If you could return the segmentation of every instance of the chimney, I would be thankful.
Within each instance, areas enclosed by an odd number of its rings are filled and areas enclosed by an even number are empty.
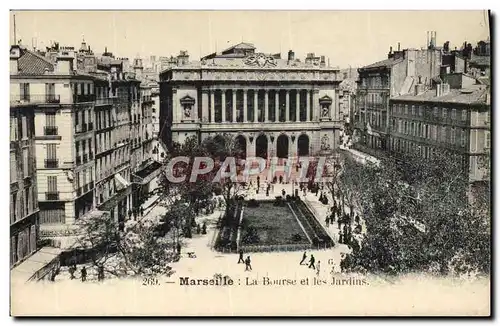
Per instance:
[[[67,56],[61,55],[56,58],[56,68],[55,70],[56,74],[61,75],[68,75],[72,73],[73,71],[73,64],[74,58]]]
[[[416,85],[415,86],[415,94],[413,95],[418,95],[422,94],[425,90],[425,88],[423,84],[422,83],[422,76],[419,75],[418,77],[418,81]]]
[[[291,50],[289,50],[288,53],[288,61],[289,63],[295,60],[294,52]]]
[[[320,67],[324,67],[326,66],[325,57],[326,56],[321,56],[320,63]]]
[[[440,97],[442,94],[442,86],[441,84],[437,84],[436,87],[436,97]]]
[[[400,50],[400,42],[398,42],[398,53]]]
[[[12,46],[10,52],[10,74],[17,74],[18,72],[18,60],[20,57],[20,47],[16,45],[17,46]]]

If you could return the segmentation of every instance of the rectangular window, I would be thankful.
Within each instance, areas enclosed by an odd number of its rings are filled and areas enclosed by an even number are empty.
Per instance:
[[[452,120],[456,120],[456,109],[452,109],[451,112],[451,118]]]
[[[456,142],[456,133],[455,128],[452,128],[451,131],[451,138],[450,140],[451,144],[455,144]]]
[[[422,117],[423,116],[423,112],[424,108],[421,104],[421,106],[419,106],[419,116]]]
[[[20,83],[20,100],[25,101],[30,101],[30,90],[29,83]]]
[[[17,136],[18,130],[18,122],[17,117],[10,117],[10,139],[11,141],[15,141],[18,140],[18,134]]]
[[[57,159],[56,150],[56,144],[47,144],[46,151],[47,159]]]
[[[438,109],[439,111],[438,107],[434,107],[433,113],[434,117],[437,117],[438,115]]]
[[[46,126],[49,127],[55,127],[56,125],[56,116],[55,112],[48,112],[46,113],[45,114],[46,122]]]
[[[486,111],[485,114],[485,124],[488,125],[490,124],[490,112]]]
[[[405,115],[408,115],[408,105],[405,104],[404,109],[405,107],[405,112],[404,110]]]
[[[416,115],[416,111],[414,110],[416,110],[415,105],[412,105],[411,110],[412,113],[411,113],[414,117]]]
[[[462,115],[461,120],[463,121],[467,121],[467,110],[463,109],[465,110],[462,110]]]
[[[461,145],[462,147],[466,147],[466,139],[465,130],[462,129],[461,132]]]
[[[27,122],[27,118],[24,114],[21,119],[22,124],[21,129],[22,127],[22,137],[23,139],[27,139],[28,137],[28,129]]]
[[[484,143],[485,145],[484,144],[485,149],[490,149],[490,133],[489,131],[485,131],[484,133],[485,139]]]
[[[23,158],[23,175],[24,177],[28,177],[29,175],[29,155],[28,148],[23,148],[22,152]]]
[[[47,176],[47,188],[49,193],[56,193],[57,191],[57,176]]]
[[[443,119],[447,119],[447,108],[443,108],[442,111],[442,117]]]
[[[13,183],[17,181],[17,164],[16,159],[15,152],[11,152],[10,155],[10,182]]]
[[[447,127],[443,126],[441,128],[441,133],[440,138],[441,142],[445,142],[446,140],[446,128]]]
[[[55,84],[53,83],[46,83],[45,86],[46,100],[49,101],[54,100],[55,98]]]

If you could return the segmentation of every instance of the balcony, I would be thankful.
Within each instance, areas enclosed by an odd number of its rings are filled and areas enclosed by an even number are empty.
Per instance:
[[[45,159],[45,168],[58,168],[58,159]]]
[[[52,191],[50,192],[46,192],[45,195],[45,199],[48,201],[54,201],[59,200],[59,192],[57,191]]]
[[[73,95],[73,103],[79,103],[90,102],[94,102],[95,100],[95,95],[91,94],[86,94],[88,95]]]
[[[36,94],[30,94],[26,95],[15,95],[10,97],[10,104],[13,105],[37,104],[43,104],[60,103],[60,97],[59,95],[51,94],[42,94],[44,95]]]
[[[44,135],[47,136],[57,136],[58,134],[58,127],[56,126],[45,126],[44,129]]]
[[[112,105],[114,101],[115,97],[108,97],[106,98],[96,98],[95,100],[95,104],[96,106],[105,105]]]

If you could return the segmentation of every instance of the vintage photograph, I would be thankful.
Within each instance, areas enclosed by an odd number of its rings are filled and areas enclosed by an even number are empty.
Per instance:
[[[10,11],[10,314],[16,316],[490,316],[491,228],[491,67],[490,12],[486,10],[464,11],[31,11]]]

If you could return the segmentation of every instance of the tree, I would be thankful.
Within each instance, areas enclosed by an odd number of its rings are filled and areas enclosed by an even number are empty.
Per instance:
[[[153,225],[149,222],[138,222],[129,227],[123,232],[118,231],[118,225],[117,221],[111,218],[106,212],[105,214],[95,214],[79,221],[81,231],[78,241],[80,248],[90,253],[90,257],[94,266],[99,267],[103,267],[106,272],[115,276],[140,275],[166,274],[170,273],[171,269],[168,265],[173,259],[173,252],[168,249],[168,245],[165,239],[156,236]]]
[[[471,205],[467,198],[469,186],[468,174],[464,170],[460,159],[448,153],[436,153],[429,159],[425,159],[413,153],[384,159],[372,182],[364,182],[358,191],[365,193],[361,198],[367,232],[362,242],[360,251],[349,256],[350,269],[360,268],[372,272],[376,271],[401,273],[417,271],[429,271],[444,275],[454,272],[460,273],[472,271],[476,272],[489,273],[490,252],[489,242],[490,228],[488,215],[479,213],[485,211]]]

